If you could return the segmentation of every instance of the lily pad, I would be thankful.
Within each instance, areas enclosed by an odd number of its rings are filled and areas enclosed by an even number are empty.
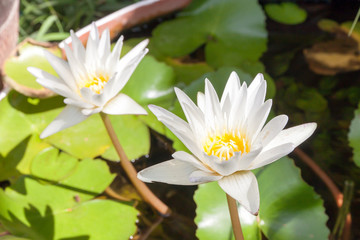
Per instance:
[[[172,66],[175,72],[177,85],[178,84],[186,84],[186,85],[190,84],[205,74],[215,71],[210,66],[205,63],[201,62],[195,63],[184,63],[176,59],[168,59],[167,62],[170,66]]]
[[[352,121],[351,120],[350,130],[348,134],[348,138],[351,148],[352,146],[353,152],[353,159],[355,163],[359,168],[360,166],[360,104],[358,108],[355,112],[355,115]]]
[[[270,18],[275,21],[284,24],[294,25],[299,24],[305,21],[307,17],[307,14],[305,10],[301,8],[296,4],[291,2],[282,2],[284,3],[277,4],[273,3],[267,4],[265,6],[265,11],[269,17]]]
[[[75,170],[76,166],[77,168],[78,161],[76,158],[69,155],[64,152],[60,153],[58,149],[52,147],[48,147],[50,148],[45,149],[38,154],[33,160],[31,166],[31,174],[37,177],[57,182],[62,180]]]
[[[172,68],[166,64],[158,61],[152,56],[145,56],[136,69],[126,85],[122,91],[124,93],[128,95],[140,104],[143,105],[160,102],[174,97],[173,92],[173,86],[175,82],[175,76],[174,72]]]
[[[107,200],[99,200],[81,201],[81,197],[74,197],[75,193],[80,193],[74,189],[66,188],[61,185],[45,185],[34,179],[30,178],[23,178],[15,185],[5,190],[0,190],[0,220],[8,231],[13,234],[39,240],[58,239],[128,239],[134,232],[136,228],[135,224],[137,212],[132,206],[118,202]],[[94,178],[91,171],[88,175],[97,182],[103,181],[100,179]],[[90,179],[82,179],[83,183]],[[73,182],[74,178],[67,183]]]
[[[4,64],[4,74],[8,77],[11,85],[15,84],[14,88],[18,90],[27,95],[27,93],[31,95],[34,89],[34,94],[42,92],[35,90],[45,90],[41,85],[36,82],[36,78],[26,69],[31,66],[39,68],[57,76],[55,71],[45,57],[44,53],[45,49],[58,56],[61,57],[61,50],[56,46],[46,48],[34,42],[25,41],[17,47],[17,51],[18,55],[13,56],[8,59]],[[46,91],[48,95],[52,95],[51,91]]]
[[[135,116],[131,115],[123,116],[110,116],[113,126],[120,142],[123,146],[124,150],[127,155],[128,159],[135,159],[140,157],[149,153],[150,149],[150,135],[149,130],[146,125]],[[119,158],[113,145],[105,151],[101,156],[109,160],[115,161],[119,161]]]
[[[312,239],[327,239],[329,234],[329,230],[326,225],[327,218],[321,198],[315,193],[313,189],[302,180],[298,169],[296,168],[291,159],[285,157],[271,164],[264,168],[257,171],[257,176],[260,192],[260,210],[257,218],[248,213],[240,207],[239,212],[243,228],[245,239],[261,239],[259,235],[260,230],[269,240],[274,240],[291,239],[295,240]],[[200,185],[196,192],[194,198],[198,206],[195,221],[198,225],[197,236],[200,240],[215,239],[229,239],[231,231],[231,224],[227,206],[225,194],[216,182]]]
[[[152,45],[165,56],[176,57],[181,57],[190,54],[205,44],[205,58],[207,63],[215,68],[226,65],[231,66],[241,66],[241,63],[246,60],[257,61],[262,54],[266,49],[266,43],[267,33],[265,27],[265,17],[261,7],[256,1],[248,0],[227,0],[221,1],[213,0],[204,1],[194,1],[183,11],[178,16],[175,20],[165,22],[159,25],[153,32]]]

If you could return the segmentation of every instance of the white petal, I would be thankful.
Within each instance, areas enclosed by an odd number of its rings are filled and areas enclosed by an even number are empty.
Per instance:
[[[219,174],[223,176],[227,176],[234,173],[234,172],[239,171],[238,166],[238,161],[240,160],[241,156],[240,152],[236,152],[235,155],[228,160],[224,161],[226,160],[220,161],[220,159],[214,155],[210,155],[210,156],[205,153],[203,153],[203,158],[202,158],[205,164],[207,165],[212,169]]]
[[[254,144],[258,144],[264,146],[265,146],[277,136],[285,126],[288,121],[288,117],[285,115],[279,115],[269,121],[261,131],[255,139]]]
[[[205,108],[205,97],[204,93],[200,92],[198,92],[197,95],[197,104],[199,108],[204,114]]]
[[[51,65],[60,77],[72,91],[77,91],[77,86],[75,80],[73,76],[70,68],[67,62],[60,58],[59,58],[56,56],[47,51],[45,51],[45,56]]]
[[[263,127],[268,117],[272,105],[272,101],[273,100],[269,99],[256,111],[254,113],[250,113],[250,115],[247,121],[248,126],[246,128],[248,136],[249,137],[250,137],[252,142],[255,137],[256,137]]]
[[[93,104],[85,102],[86,101],[80,100],[80,101],[76,99],[70,98],[65,98],[64,101],[64,103],[69,105],[73,105],[80,108],[93,108],[94,106]]]
[[[120,37],[116,43],[111,53],[107,59],[106,62],[106,71],[111,75],[113,75],[115,72],[117,64],[120,58],[120,55],[123,44],[123,36],[120,36]]]
[[[139,43],[136,47],[135,47],[126,55],[119,61],[117,66],[115,66],[117,70],[114,77],[115,77],[114,81],[110,81],[105,85],[103,90],[106,95],[112,98],[114,96],[125,86],[128,81],[138,65],[142,59],[148,51],[148,49],[142,49],[138,47],[140,44],[140,47],[144,46],[144,43],[147,43],[147,41]]]
[[[223,176],[213,173],[209,172],[205,172],[201,170],[197,170],[197,171],[192,172],[189,177],[191,182],[197,183],[197,184],[210,182],[215,181],[216,181],[220,180]]]
[[[56,93],[65,97],[70,97],[78,99],[80,99],[78,95],[73,92],[64,82],[64,81],[40,69],[32,67],[28,67],[27,69],[30,73],[36,77],[37,77],[37,82],[44,87],[49,89]]]
[[[148,105],[149,108],[154,114],[158,119],[160,121],[172,131],[180,140],[194,155],[200,159],[202,158],[203,153],[199,146],[199,142],[195,141],[195,138],[189,126],[189,124],[174,114],[160,107],[153,105]]]
[[[102,107],[98,107],[94,108],[88,109],[83,109],[81,110],[82,114],[87,115],[85,116],[90,116],[90,115],[98,113],[102,111]]]
[[[41,133],[40,138],[45,138],[49,136],[62,130],[75,125],[85,120],[88,116],[83,115],[80,108],[75,107],[71,105],[67,105],[61,113],[47,126],[45,130]]]
[[[89,88],[84,87],[80,89],[80,93],[83,98],[86,101],[96,106],[102,107],[106,102],[105,101],[105,97],[106,97],[104,93],[102,93],[98,94],[94,92]]]
[[[224,105],[226,97],[229,97],[230,102],[232,102],[234,99],[237,92],[238,94],[238,92],[240,88],[240,80],[237,74],[233,71],[230,75],[226,85],[223,92],[221,99],[221,102],[222,106]]]
[[[208,172],[213,172],[211,171],[203,165],[203,163],[197,158],[193,156],[193,155],[183,151],[176,151],[172,156],[174,159],[191,163],[192,164],[197,168],[203,171]]]
[[[217,94],[214,88],[211,83],[208,79],[205,79],[205,121],[206,127],[210,127],[211,129],[215,130],[217,126],[218,126],[222,127],[223,121],[223,115],[221,109],[221,108]]]
[[[248,170],[248,169],[250,165],[257,157],[261,152],[263,148],[259,144],[258,146],[254,145],[249,153],[245,154],[244,153],[238,161],[238,164],[237,169],[241,171],[242,170]]]
[[[264,98],[260,97],[261,93],[258,96],[259,90],[260,92],[260,93],[264,90],[266,91],[266,84],[265,86],[261,85],[265,82],[263,75],[259,73],[248,87],[248,94],[247,105],[246,116],[248,116],[252,111],[256,111],[257,109],[258,108],[253,109],[254,103],[258,105],[259,107],[259,102],[263,102]],[[265,87],[265,89],[261,90],[260,88],[262,88]],[[261,98],[259,99],[256,98],[259,97]]]
[[[110,53],[110,35],[109,30],[107,27],[102,33],[101,38],[99,42],[98,50],[98,54],[100,58],[100,63],[102,63],[105,67],[106,61]]]
[[[264,77],[263,74],[259,73],[258,73],[249,86],[248,91],[249,89],[249,95],[253,95],[253,94],[258,91],[257,90],[260,86],[263,81],[264,81]]]
[[[197,185],[198,183],[190,181],[190,174],[198,169],[187,162],[176,160],[170,160],[155,165],[147,168],[139,172],[137,176],[141,180],[145,182],[159,182],[171,184],[182,185]]]
[[[52,81],[48,79],[39,79],[39,78],[35,81],[44,87],[62,96],[67,97],[74,97],[76,98],[75,94],[65,85],[61,84],[57,82]]]
[[[229,127],[233,127],[235,129],[241,127],[241,125],[246,116],[245,114],[247,106],[247,86],[246,82],[244,82],[234,100],[230,103],[231,108],[229,112],[228,113],[228,125]]]
[[[295,146],[291,143],[287,143],[280,145],[265,151],[265,150],[259,154],[251,164],[248,169],[249,170],[255,169],[269,164],[281,158],[282,157],[287,155],[294,150]]]
[[[177,88],[174,88],[178,99],[188,121],[190,127],[192,131],[199,141],[204,137],[204,127],[205,129],[204,115],[203,113],[192,101],[184,92]]]
[[[263,104],[265,99],[266,93],[266,89],[267,85],[266,81],[262,81],[260,84],[259,88],[257,90],[255,97],[251,100],[249,100],[248,107],[249,111],[257,111]]]
[[[87,65],[88,70],[97,69],[99,60],[98,51],[97,52],[98,42],[98,30],[94,22],[93,21],[86,46],[86,51],[85,56],[86,54],[85,63],[86,67]]]
[[[301,144],[303,142],[312,135],[318,125],[315,123],[307,123],[305,124],[304,124],[289,128],[282,131],[267,145],[266,144],[265,150],[268,149],[272,148],[285,143],[292,143],[294,146],[294,148]]]
[[[82,79],[86,78],[87,76],[86,70],[82,62],[79,61],[74,55],[70,48],[67,44],[64,44],[64,47],[69,65],[73,76],[78,86],[82,84]]]
[[[82,43],[78,37],[76,35],[72,29],[70,32],[72,40],[72,47],[74,54],[75,58],[76,58],[82,63],[86,62],[85,61],[85,49]]]
[[[147,114],[146,110],[133,100],[133,99],[126,95],[122,93],[121,93],[115,97],[108,102],[104,107],[102,111],[105,113],[113,115],[136,114],[139,115],[145,115]]]
[[[248,211],[254,215],[257,215],[258,213],[260,202],[259,190],[257,180],[254,174],[250,171],[241,171],[228,176],[223,178],[218,181],[220,187],[229,195],[236,200]]]

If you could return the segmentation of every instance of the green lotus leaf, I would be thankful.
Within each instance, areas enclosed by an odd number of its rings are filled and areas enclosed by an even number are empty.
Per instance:
[[[40,47],[28,42],[23,42],[18,48],[18,55],[11,57],[5,62],[4,67],[4,73],[13,80],[22,85],[35,89],[43,89],[43,87],[35,81],[37,79],[27,71],[27,67],[36,67],[48,72],[56,76],[57,76],[55,71],[45,57],[44,53],[45,49],[56,55],[60,57],[61,55],[61,50],[56,47],[48,48]]]
[[[160,102],[166,100],[169,98],[173,98],[173,86],[175,82],[175,76],[174,72],[172,68],[166,64],[158,61],[152,56],[145,56],[136,69],[126,85],[122,91],[124,93],[128,95],[140,104],[143,105]]]
[[[53,147],[48,147],[50,148],[45,149],[39,153],[37,155],[33,160],[31,166],[31,174],[34,176],[45,179],[57,182],[62,180],[67,177],[75,170],[78,165],[78,161],[76,158],[69,155],[64,152],[59,152],[59,150]]]
[[[86,191],[83,189],[72,188],[64,182],[57,184],[44,184],[33,178],[26,177],[21,179],[18,183],[4,191],[0,189],[0,220],[6,230],[17,236],[21,236],[39,240],[59,239],[128,239],[134,232],[136,228],[135,222],[138,212],[131,206],[118,202],[107,200],[98,200],[82,201],[82,197],[76,194],[84,195],[80,191]],[[89,173],[94,180],[99,176],[94,177],[94,172]],[[89,180],[89,178],[81,180],[84,182]],[[72,179],[69,183],[76,183]],[[103,181],[102,176],[101,179],[95,181]]]
[[[256,1],[248,0],[227,0],[221,1],[213,0],[193,1],[185,10],[180,13],[176,19],[162,23],[153,32],[152,45],[165,56],[176,57],[181,57],[190,54],[205,44],[205,57],[206,61],[209,65],[217,68],[224,65],[231,66],[240,66],[246,60],[257,61],[262,54],[266,49],[266,41],[267,35],[265,27],[265,17],[261,7]]]
[[[41,151],[46,148],[50,146],[50,145],[46,143],[41,141],[38,136],[34,135],[30,136],[30,135],[22,141],[13,149],[7,155],[3,156],[0,155],[0,181],[7,180],[13,180],[17,178],[21,174],[30,174],[30,166],[34,157]]]
[[[4,235],[6,236],[2,236],[1,235],[0,240],[30,240],[32,239],[26,238],[18,237],[11,235]]]
[[[150,149],[150,135],[149,130],[147,127],[138,117],[131,115],[117,116],[113,115],[109,116],[118,138],[120,142],[123,146],[125,152],[130,160],[138,158],[149,153]],[[115,161],[119,161],[119,158],[112,144],[101,156],[109,160]]]
[[[291,159],[284,157],[276,162],[256,171],[260,193],[260,210],[257,218],[248,213],[239,205],[239,212],[245,239],[261,239],[260,235],[260,231],[270,240],[280,240],[291,239],[295,240],[314,239],[328,239],[329,231],[326,225],[327,217],[321,198],[315,193],[313,189],[302,180],[299,171]],[[228,239],[232,232],[230,219],[225,194],[223,190],[219,187],[217,183],[207,183],[199,186],[195,194],[194,199],[197,205],[196,216],[195,221],[198,227],[196,234],[200,240],[215,239]]]
[[[328,106],[327,101],[316,89],[306,89],[308,90],[304,91],[296,101],[296,106],[301,109],[308,112],[322,112],[326,110]]]
[[[353,120],[351,121],[350,130],[348,134],[348,138],[351,148],[352,146],[353,152],[353,159],[355,163],[359,168],[360,166],[360,103],[359,106],[357,110],[355,111]]]
[[[299,24],[305,21],[307,17],[307,14],[305,10],[301,8],[296,4],[291,2],[282,2],[284,3],[276,4],[274,3],[266,4],[264,8],[267,15],[273,20],[280,23],[292,25]]]

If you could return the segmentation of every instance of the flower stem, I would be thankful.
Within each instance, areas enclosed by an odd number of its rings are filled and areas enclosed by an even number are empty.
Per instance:
[[[124,151],[119,141],[113,128],[110,120],[107,114],[103,113],[100,113],[105,126],[115,148],[120,158],[120,163],[122,167],[128,176],[130,180],[145,202],[146,202],[153,206],[161,215],[166,216],[170,215],[170,210],[168,206],[163,203],[160,199],[156,197],[153,193],[146,185],[146,184],[141,181],[137,178],[137,172],[134,167],[129,160]]]
[[[242,231],[237,207],[236,200],[227,194],[226,195],[228,204],[230,215],[231,220],[234,234],[236,240],[244,240],[243,232]]]

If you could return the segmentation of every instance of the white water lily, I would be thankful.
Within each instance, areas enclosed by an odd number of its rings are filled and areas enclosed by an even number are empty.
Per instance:
[[[205,94],[199,92],[197,98],[197,105],[193,103],[187,95],[179,89],[174,89],[188,122],[162,108],[153,105],[149,106],[150,110],[182,141],[192,154],[182,151],[176,152],[172,155],[173,159],[147,168],[138,173],[138,178],[146,182],[161,182],[182,185],[195,185],[213,181],[217,181],[221,188],[250,212],[255,215],[258,213],[260,202],[258,184],[255,176],[251,170],[267,165],[290,153],[297,146],[307,139],[316,130],[316,123],[308,123],[283,130],[288,120],[287,115],[280,115],[272,119],[265,125],[272,104],[272,100],[265,101],[266,83],[262,74],[258,74],[249,87],[245,82],[241,85],[237,74],[233,72],[230,76],[220,101],[209,79],[205,81]]]
[[[59,76],[58,78],[42,70],[31,67],[27,69],[37,78],[37,82],[43,86],[65,97],[64,101],[67,105],[65,108],[54,121],[50,123],[39,137],[44,138],[64,129],[70,127],[83,121],[92,114],[102,112],[115,115],[126,114],[147,114],[146,110],[128,96],[119,92],[125,85],[141,60],[148,51],[146,48],[149,40],[144,40],[136,46],[128,53],[120,59],[120,54],[123,43],[123,37],[120,37],[111,53],[109,29],[104,30],[100,39],[97,27],[93,24],[89,35],[86,50],[77,36],[71,30],[72,44],[73,51],[66,43],[64,46],[68,62],[61,59],[48,52],[44,53],[46,57]]]

